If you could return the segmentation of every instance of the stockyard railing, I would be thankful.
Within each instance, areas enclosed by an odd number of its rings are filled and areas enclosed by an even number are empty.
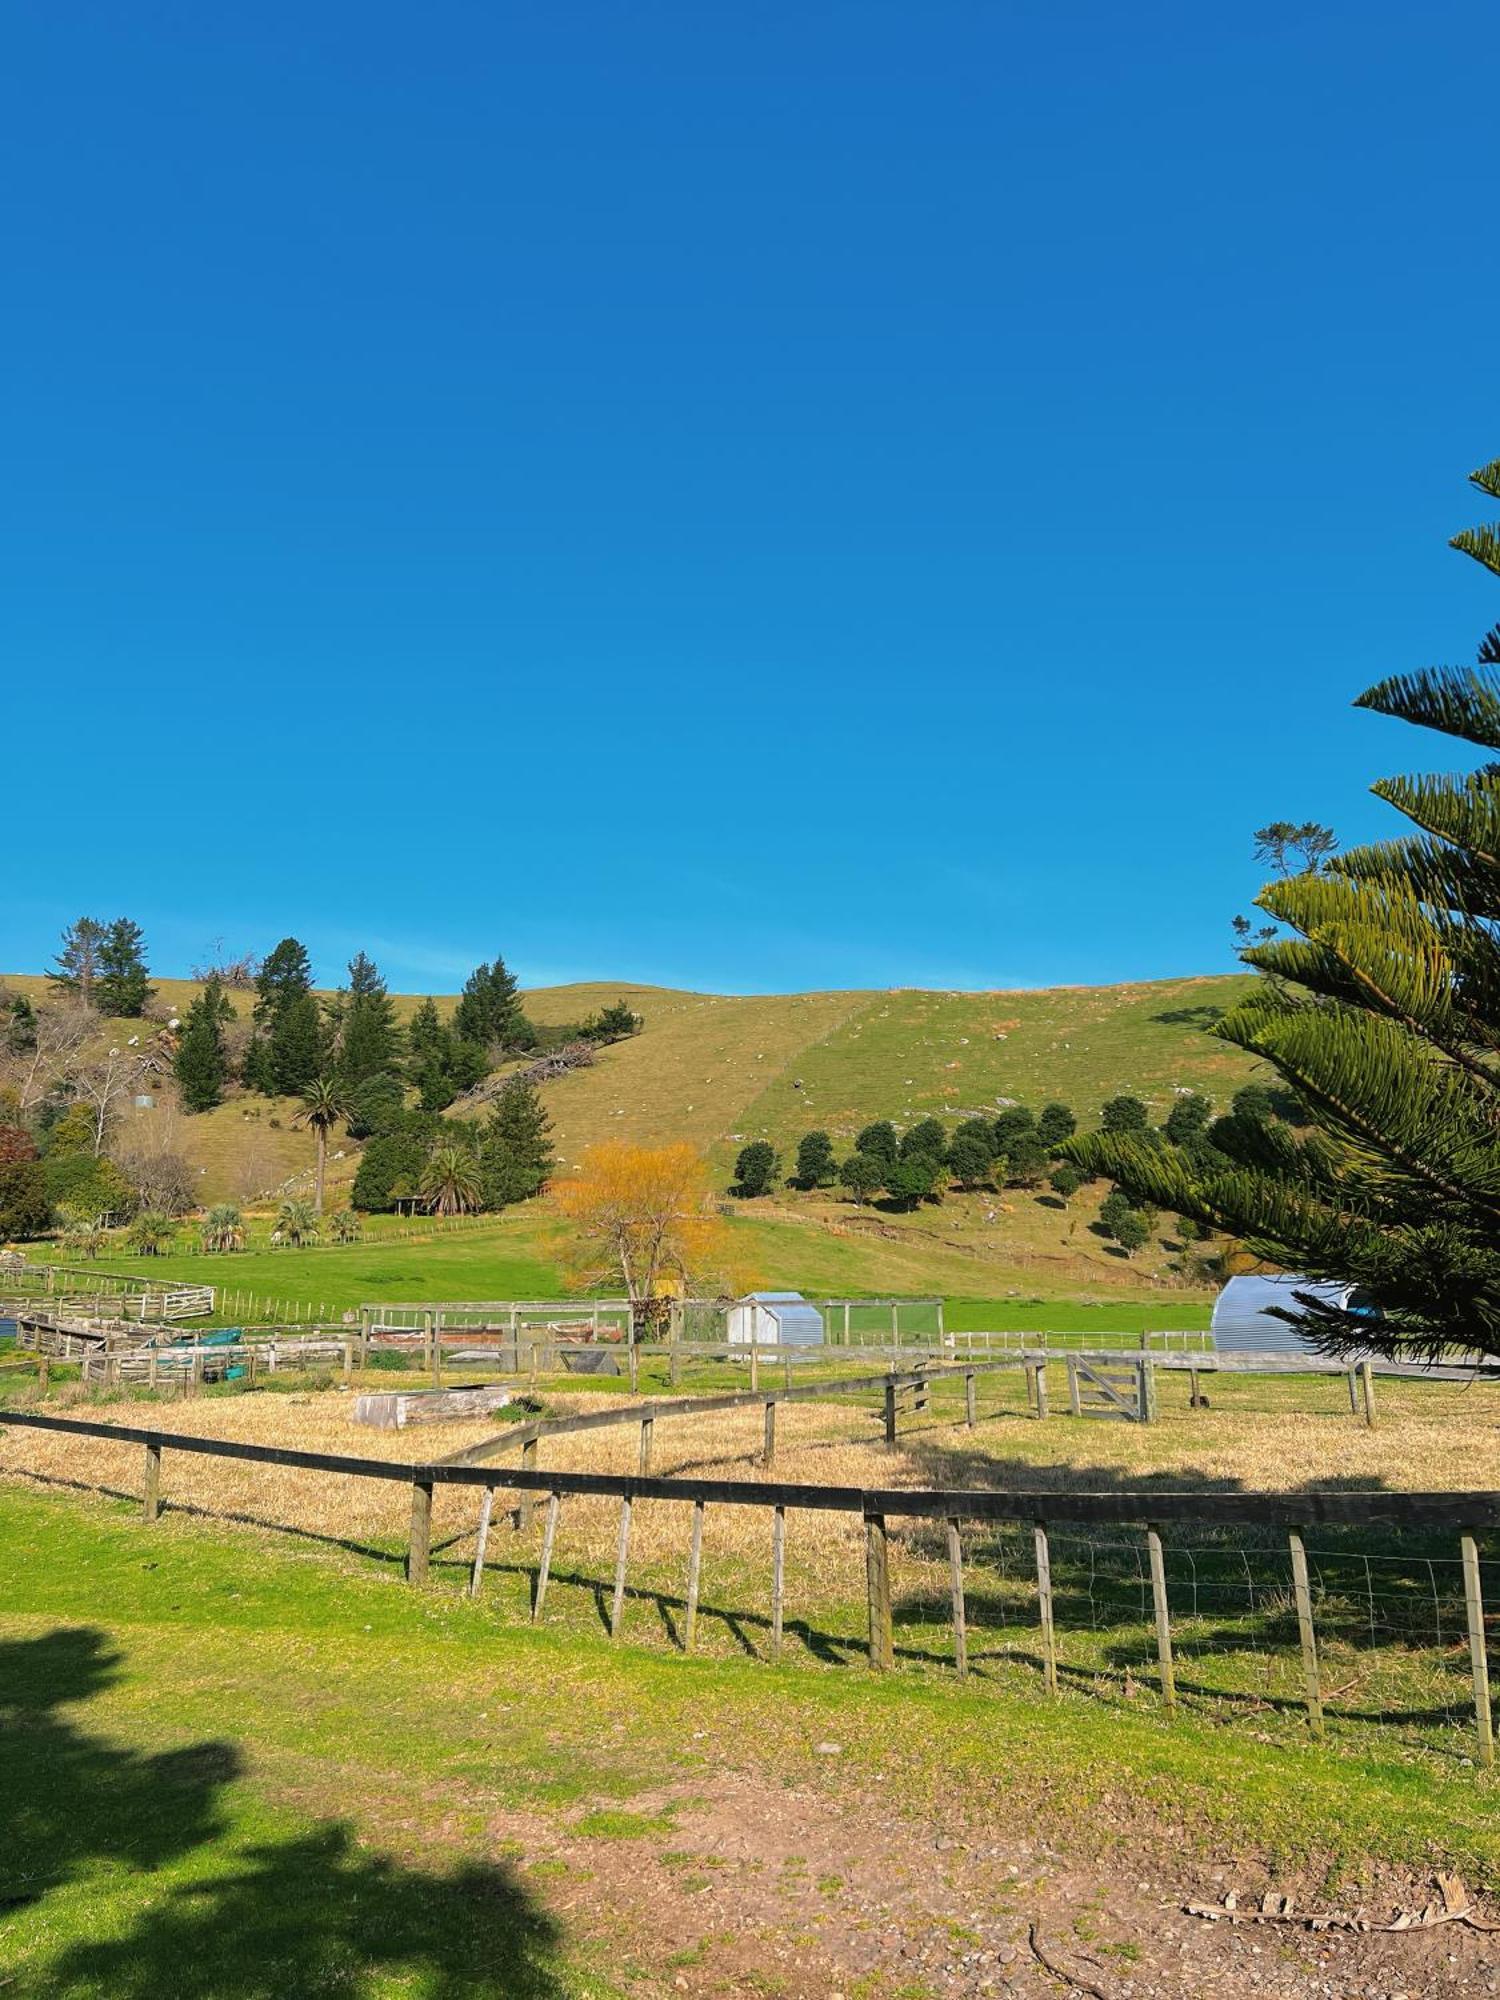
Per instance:
[[[699,1634],[705,1513],[709,1507],[747,1509],[770,1518],[769,1658],[782,1658],[786,1628],[787,1515],[800,1512],[854,1516],[864,1529],[866,1636],[843,1645],[879,1673],[896,1666],[893,1527],[925,1536],[947,1555],[947,1658],[960,1679],[990,1669],[969,1616],[968,1578],[982,1567],[981,1604],[1004,1583],[1027,1647],[1005,1646],[1007,1662],[1035,1668],[1049,1697],[1067,1686],[1105,1692],[1125,1653],[1126,1693],[1133,1665],[1149,1678],[1167,1715],[1198,1695],[1226,1697],[1183,1677],[1203,1615],[1223,1620],[1223,1584],[1205,1571],[1209,1547],[1244,1571],[1243,1591],[1301,1683],[1295,1701],[1311,1737],[1322,1739],[1328,1718],[1409,1725],[1410,1713],[1338,1709],[1349,1686],[1328,1686],[1320,1646],[1320,1623],[1341,1644],[1352,1617],[1370,1619],[1370,1645],[1411,1646],[1416,1634],[1412,1591],[1376,1588],[1374,1565],[1402,1561],[1406,1577],[1425,1570],[1442,1697],[1460,1670],[1466,1684],[1468,1762],[1491,1768],[1494,1757],[1480,1537],[1500,1532],[1500,1492],[1118,1490],[1109,1492],[935,1487],[889,1488],[541,1469],[533,1460],[539,1437],[625,1419],[643,1424],[643,1455],[661,1407],[535,1426],[519,1466],[503,1468],[465,1458],[414,1464],[253,1444],[0,1409],[0,1424],[142,1447],[142,1519],[159,1520],[166,1453],[175,1452],[395,1484],[411,1490],[405,1576],[415,1586],[431,1579],[434,1493],[473,1488],[480,1503],[466,1590],[478,1596],[488,1554],[497,1491],[515,1495],[511,1521],[524,1532],[544,1501],[544,1524],[528,1595],[531,1623],[544,1616],[561,1508],[567,1499],[618,1500],[618,1533],[607,1624],[611,1640],[620,1639],[627,1596],[633,1510],[649,1502],[679,1503],[692,1510],[678,1645],[693,1652]],[[1115,1650],[1112,1674],[1064,1659],[1069,1640],[1100,1629],[1099,1604],[1121,1589],[1134,1596],[1147,1643]],[[1364,1547],[1378,1534],[1442,1536],[1444,1549],[1399,1557]],[[1251,1696],[1258,1714],[1291,1706],[1264,1688]],[[1434,1713],[1450,1728],[1461,1726],[1458,1705],[1444,1697]],[[1363,1568],[1366,1584],[1352,1593],[1338,1566]],[[1095,1615],[1092,1626],[1072,1615],[1083,1599]],[[1104,1629],[1128,1625],[1105,1603]]]
[[[924,1410],[932,1384],[963,1383],[968,1426],[975,1424],[976,1382],[983,1377],[1019,1373],[1024,1377],[1026,1412],[1043,1421],[1053,1413],[1053,1384],[1066,1389],[1067,1409],[1074,1417],[1109,1417],[1149,1424],[1159,1420],[1158,1377],[1186,1376],[1189,1412],[1208,1406],[1205,1377],[1344,1379],[1350,1415],[1377,1426],[1377,1378],[1460,1383],[1495,1379],[1476,1365],[1419,1366],[1366,1358],[1344,1363],[1308,1355],[1099,1348],[1003,1347],[983,1353],[912,1354],[903,1372],[883,1348],[829,1349],[759,1343],[686,1346],[679,1342],[633,1342],[613,1349],[567,1338],[555,1324],[514,1332],[489,1324],[443,1329],[431,1314],[408,1324],[363,1324],[358,1333],[338,1323],[253,1329],[234,1342],[199,1343],[201,1337],[120,1321],[76,1325],[64,1312],[20,1309],[16,1347],[36,1354],[41,1388],[47,1389],[52,1362],[77,1363],[85,1384],[107,1390],[136,1388],[192,1394],[207,1382],[246,1379],[252,1387],[262,1374],[297,1367],[340,1373],[347,1384],[382,1354],[401,1355],[426,1369],[435,1388],[456,1387],[485,1374],[530,1378],[561,1374],[581,1355],[620,1352],[634,1393],[642,1359],[665,1359],[672,1390],[690,1363],[735,1363],[746,1367],[750,1394],[654,1406],[664,1415],[725,1409],[760,1400],[822,1400],[873,1388],[885,1392],[887,1442],[895,1444],[897,1412]],[[794,1390],[794,1369],[864,1361],[885,1363],[882,1374],[866,1377],[821,1373]],[[599,1414],[587,1424],[641,1421],[627,1409]],[[761,1383],[762,1371],[780,1372],[785,1387],[772,1391]]]

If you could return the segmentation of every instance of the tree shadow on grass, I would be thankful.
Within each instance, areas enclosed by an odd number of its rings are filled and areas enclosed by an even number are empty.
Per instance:
[[[389,1856],[363,1851],[347,1824],[331,1821],[287,1838],[213,1849],[231,1829],[222,1789],[242,1773],[237,1748],[214,1740],[152,1755],[86,1733],[58,1710],[104,1691],[118,1675],[121,1657],[95,1629],[63,1628],[34,1640],[0,1643],[0,1913],[10,1914],[101,1868],[150,1874],[171,1867],[166,1880],[119,1934],[81,1938],[29,1974],[16,1974],[15,1994],[33,2000],[283,2000],[325,1995],[357,2000],[393,1978],[420,2000],[561,2000],[568,1989],[557,1972],[557,1929],[503,1866],[473,1862],[445,1872],[410,1870]]]

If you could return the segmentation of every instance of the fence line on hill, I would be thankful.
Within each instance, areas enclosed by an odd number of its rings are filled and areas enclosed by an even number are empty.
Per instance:
[[[431,1572],[433,1495],[443,1487],[477,1489],[481,1506],[468,1589],[476,1595],[482,1580],[496,1491],[515,1493],[517,1528],[529,1527],[536,1498],[546,1499],[546,1520],[530,1605],[532,1623],[542,1615],[560,1507],[566,1498],[614,1498],[621,1506],[608,1631],[619,1640],[627,1586],[632,1508],[647,1501],[678,1502],[693,1509],[681,1645],[692,1651],[698,1622],[704,1509],[711,1505],[754,1509],[770,1515],[772,1532],[771,1657],[780,1657],[785,1626],[785,1520],[789,1509],[856,1515],[864,1526],[868,1666],[884,1673],[896,1664],[889,1528],[892,1520],[923,1521],[943,1531],[949,1556],[954,1667],[962,1677],[970,1670],[962,1530],[980,1523],[1029,1531],[1037,1642],[1044,1689],[1055,1696],[1061,1683],[1053,1567],[1060,1524],[1104,1525],[1136,1533],[1137,1570],[1149,1592],[1159,1699],[1169,1715],[1179,1707],[1173,1612],[1167,1577],[1168,1538],[1174,1528],[1226,1527],[1283,1534],[1289,1560],[1307,1731],[1324,1736],[1326,1715],[1307,1534],[1309,1527],[1438,1531],[1457,1538],[1476,1758],[1487,1769],[1494,1757],[1479,1535],[1500,1530],[1500,1492],[1298,1492],[985,1490],[969,1488],[881,1488],[549,1470],[447,1461],[408,1463],[253,1444],[0,1409],[0,1423],[143,1448],[142,1516],[149,1525],[161,1516],[164,1457],[170,1451],[409,1486],[412,1501],[405,1573],[411,1585],[427,1584]]]

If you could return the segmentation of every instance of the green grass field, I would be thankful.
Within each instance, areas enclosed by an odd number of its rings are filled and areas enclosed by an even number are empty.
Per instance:
[[[1487,1782],[1368,1744],[1352,1752],[1221,1728],[1191,1713],[1168,1723],[1152,1703],[1102,1705],[1085,1687],[1048,1702],[1027,1675],[967,1688],[945,1677],[779,1669],[741,1658],[687,1659],[652,1645],[611,1648],[596,1630],[527,1628],[508,1588],[471,1604],[446,1579],[417,1594],[345,1557],[173,1515],[148,1531],[123,1502],[0,1489],[0,1535],[10,1559],[0,1635],[0,1979],[22,2000],[261,2000],[271,1994],[450,2000],[483,1995],[592,2000],[672,1983],[678,1966],[714,1966],[729,1941],[707,1916],[689,1954],[664,1916],[711,1882],[721,1790],[741,1815],[749,1787],[800,1796],[799,1818],[874,1797],[926,1847],[1040,1830],[1050,1853],[1096,1853],[1106,1869],[1191,1868],[1193,1856],[1254,1854],[1274,1875],[1356,1884],[1371,1863],[1463,1865],[1477,1886],[1500,1879],[1500,1836]],[[756,1928],[758,1961],[812,1947],[794,1919]],[[845,1882],[835,1874],[819,1885],[836,1917]],[[744,1990],[731,1979],[694,1977],[693,1991]],[[917,1991],[891,1979],[865,1984],[864,1995]],[[992,1906],[1008,1920],[1025,1914],[1011,1893]]]
[[[89,1269],[156,1282],[212,1283],[225,1298],[218,1321],[234,1323],[233,1293],[254,1295],[253,1317],[261,1306],[323,1318],[376,1301],[558,1299],[568,1295],[560,1224],[542,1208],[527,1207],[422,1241],[399,1241],[377,1224],[366,1241],[350,1246],[318,1245],[299,1250],[263,1247],[225,1255],[103,1256]],[[801,1289],[813,1297],[942,1296],[948,1304],[947,1324],[955,1330],[1035,1329],[1052,1331],[1194,1329],[1207,1326],[1209,1305],[1206,1293],[1097,1287],[1048,1284],[1042,1272],[1016,1270],[1016,1283],[997,1293],[986,1286],[996,1269],[984,1261],[914,1239],[910,1243],[834,1235],[812,1223],[744,1217],[733,1218],[737,1261],[760,1282]]]

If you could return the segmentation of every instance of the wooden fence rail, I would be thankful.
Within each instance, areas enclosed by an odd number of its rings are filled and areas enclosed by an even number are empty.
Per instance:
[[[532,1462],[510,1467],[448,1461],[411,1464],[239,1442],[0,1409],[0,1425],[77,1435],[144,1449],[142,1518],[150,1524],[160,1516],[164,1455],[170,1451],[385,1481],[412,1491],[407,1579],[416,1586],[429,1579],[434,1493],[442,1486],[478,1489],[482,1509],[469,1591],[478,1590],[496,1489],[519,1495],[518,1522],[529,1519],[531,1495],[546,1496],[547,1522],[531,1617],[540,1616],[560,1504],[565,1497],[613,1497],[620,1508],[609,1625],[612,1640],[620,1636],[627,1581],[632,1510],[643,1501],[680,1502],[693,1508],[684,1645],[692,1649],[697,1620],[704,1509],[710,1504],[758,1509],[771,1515],[773,1656],[779,1655],[783,1627],[786,1517],[789,1510],[847,1513],[860,1518],[865,1530],[869,1665],[879,1672],[894,1666],[889,1524],[893,1518],[929,1520],[943,1529],[949,1554],[956,1668],[962,1676],[968,1667],[961,1530],[965,1522],[1029,1524],[1034,1541],[1038,1631],[1046,1689],[1055,1695],[1059,1677],[1048,1530],[1062,1522],[1141,1529],[1149,1556],[1161,1703],[1168,1714],[1177,1712],[1177,1694],[1161,1532],[1170,1523],[1282,1529],[1288,1539],[1309,1732],[1321,1737],[1324,1723],[1314,1612],[1303,1534],[1309,1524],[1439,1530],[1459,1536],[1479,1765],[1491,1767],[1494,1757],[1478,1532],[1500,1528],[1500,1492],[1089,1492],[1013,1489],[880,1488],[543,1470]]]

